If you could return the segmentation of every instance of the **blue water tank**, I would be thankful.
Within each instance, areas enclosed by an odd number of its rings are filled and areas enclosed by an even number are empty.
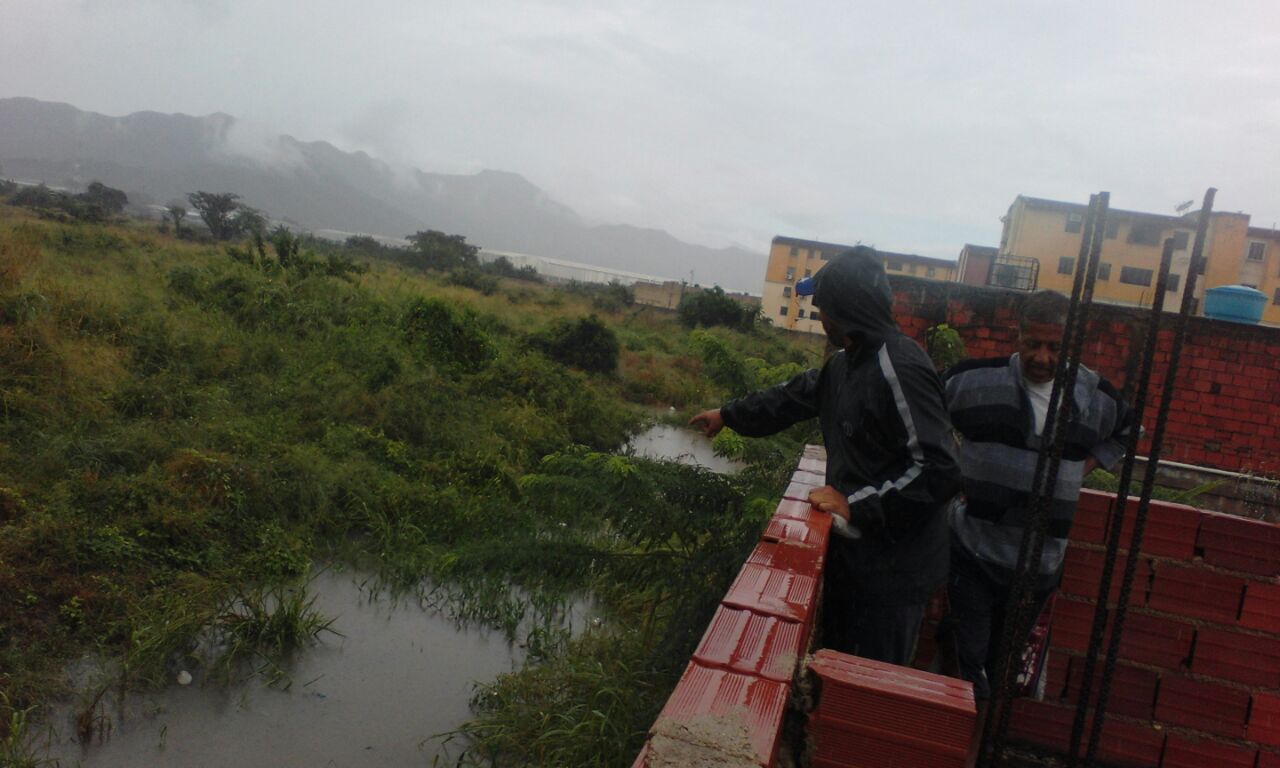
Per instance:
[[[1260,321],[1267,302],[1266,295],[1251,287],[1240,285],[1229,285],[1210,288],[1205,291],[1204,312],[1205,317],[1243,323],[1256,323]]]

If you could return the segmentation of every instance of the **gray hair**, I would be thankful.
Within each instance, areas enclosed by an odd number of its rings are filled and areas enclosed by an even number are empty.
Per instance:
[[[1030,323],[1057,325],[1065,325],[1069,309],[1069,299],[1064,295],[1058,292],[1050,290],[1043,290],[1034,293],[1024,299],[1018,309],[1017,320],[1019,329],[1023,329]]]

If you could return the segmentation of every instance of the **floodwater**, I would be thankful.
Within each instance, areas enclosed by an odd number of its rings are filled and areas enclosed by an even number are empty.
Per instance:
[[[456,729],[470,718],[469,702],[476,686],[519,667],[524,653],[496,631],[462,628],[439,613],[424,610],[415,603],[397,602],[362,586],[367,574],[332,571],[321,572],[309,585],[318,612],[334,619],[333,627],[340,635],[322,633],[319,644],[301,653],[288,668],[289,684],[272,687],[257,679],[230,686],[196,680],[188,686],[173,685],[157,693],[136,693],[100,712],[110,720],[110,734],[86,748],[75,742],[72,715],[65,713],[50,723],[56,736],[48,756],[63,767],[130,768],[137,766],[179,766],[183,768],[226,768],[430,766],[438,756],[442,765],[449,765],[450,746],[430,737]],[[715,455],[708,440],[692,430],[658,424],[632,440],[626,450],[637,455],[698,464],[723,473],[736,471],[739,463]],[[582,628],[590,611],[578,605],[570,619],[571,628]]]
[[[442,615],[423,610],[413,603],[399,605],[374,597],[356,581],[364,575],[325,572],[311,583],[318,611],[336,619],[333,626],[343,637],[323,633],[319,645],[301,654],[289,670],[292,683],[287,690],[254,681],[233,686],[207,685],[173,686],[154,695],[132,694],[123,709],[107,708],[113,729],[104,742],[84,749],[67,738],[50,754],[65,766],[83,765],[87,768],[131,768],[135,766],[175,766],[207,768],[271,768],[289,766],[366,767],[428,765],[446,749],[428,737],[455,729],[467,720],[475,681],[489,681],[519,665],[521,650],[508,644],[500,632],[461,629]],[[60,729],[71,734],[75,729],[66,721]]]
[[[686,464],[699,465],[721,474],[730,474],[741,468],[741,463],[735,460],[716,455],[709,440],[700,433],[691,429],[665,425],[655,425],[632,439],[628,444],[631,453],[648,458],[676,460]]]

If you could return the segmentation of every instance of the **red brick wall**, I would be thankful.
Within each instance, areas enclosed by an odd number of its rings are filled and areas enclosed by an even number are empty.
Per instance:
[[[1280,476],[1280,335],[1280,328],[1253,326],[1193,317],[1182,352],[1179,374],[1162,453],[1162,459],[1228,470]],[[965,342],[970,357],[1004,356],[1014,351],[1014,310],[1026,293],[896,276],[890,277],[895,291],[894,314],[903,330],[924,345],[924,330],[943,322],[957,329]],[[1149,313],[1128,307],[1093,304],[1083,363],[1105,375],[1122,392],[1137,374]],[[1147,427],[1154,425],[1173,333],[1174,315],[1166,314],[1162,321],[1157,360],[1147,402]],[[1144,443],[1139,449],[1144,456],[1150,447]]]
[[[1153,502],[1128,609],[1099,755],[1112,765],[1172,768],[1280,766],[1280,548],[1280,526],[1161,502]],[[1080,685],[1104,554],[1104,532],[1112,523],[1112,495],[1087,491],[1082,496],[1054,613],[1046,701],[1017,700],[1009,738],[1057,751],[1066,749]],[[1122,553],[1114,575],[1119,580],[1124,557]],[[1132,506],[1125,523],[1131,526]]]

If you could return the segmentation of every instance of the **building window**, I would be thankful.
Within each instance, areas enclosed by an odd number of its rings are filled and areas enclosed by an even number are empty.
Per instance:
[[[1109,281],[1111,272],[1111,263],[1101,262],[1098,267],[1097,279],[1105,281]]]
[[[804,319],[806,315],[805,314],[805,310],[801,308],[802,309],[798,309],[797,316],[797,318],[802,319]]]
[[[1068,213],[1066,220],[1065,231],[1069,233],[1079,233],[1082,229],[1083,216],[1078,213]]]
[[[1135,285],[1150,286],[1153,278],[1153,270],[1128,266],[1122,267],[1119,280],[1121,283]]]
[[[927,267],[926,276],[933,279],[936,275],[936,268],[932,267]]]
[[[1074,274],[1076,257],[1060,257],[1058,264],[1058,274],[1069,275]]]
[[[808,258],[812,259],[813,258],[817,258],[821,252],[817,249],[810,249],[808,254]]]
[[[790,298],[792,294],[792,286],[783,286],[783,298]]]
[[[789,254],[792,258],[798,256],[799,248],[793,245],[790,249]]]
[[[1186,250],[1189,242],[1189,233],[1184,231],[1175,232],[1174,239],[1174,250]]]
[[[786,316],[788,313],[788,307],[785,305],[779,307],[779,312],[777,313],[781,316]]]
[[[908,273],[914,275],[917,273],[917,265],[911,263],[908,267]]]
[[[898,260],[891,260],[886,260],[885,265],[887,270],[900,271],[902,270],[902,262]]]
[[[1168,274],[1167,285],[1167,291],[1172,292],[1177,292],[1180,287],[1180,274]]]
[[[788,267],[786,271],[785,280],[790,281],[794,281],[795,277],[795,267]]]
[[[1131,227],[1127,238],[1128,242],[1134,244],[1155,246],[1160,244],[1161,229],[1158,225],[1150,223],[1134,223]]]
[[[1119,222],[1116,220],[1109,220],[1106,225],[1105,234],[1106,239],[1116,239],[1118,236]]]
[[[1261,262],[1265,260],[1265,242],[1249,242],[1248,254],[1247,257],[1249,261]]]

